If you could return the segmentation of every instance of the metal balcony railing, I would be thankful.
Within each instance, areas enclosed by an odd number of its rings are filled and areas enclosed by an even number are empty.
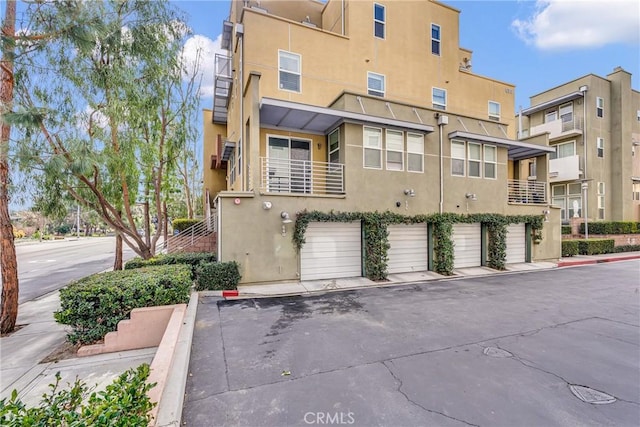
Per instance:
[[[268,193],[334,194],[344,194],[344,164],[311,161],[267,158],[262,157],[261,162],[261,190]]]
[[[165,253],[171,253],[180,252],[191,246],[193,246],[203,239],[208,237],[213,233],[217,232],[217,215],[213,214],[210,217],[203,220],[184,230],[178,234],[168,238],[164,245]]]
[[[232,58],[228,56],[220,54],[216,54],[214,60],[214,94],[213,107],[214,122],[226,122],[228,113],[228,104],[231,93],[232,79]]]
[[[508,187],[508,202],[511,203],[538,204],[547,204],[546,189],[546,182],[523,180],[514,180],[510,179],[507,183]]]

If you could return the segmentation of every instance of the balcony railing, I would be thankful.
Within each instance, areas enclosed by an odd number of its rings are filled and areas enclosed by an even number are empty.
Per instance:
[[[551,183],[555,182],[576,180],[581,177],[580,163],[578,154],[549,160],[549,180]]]
[[[508,202],[511,203],[538,204],[547,204],[546,189],[546,183],[540,181],[518,180],[512,180],[508,180]]]
[[[270,158],[261,158],[261,190],[268,193],[321,194],[344,194],[344,164],[331,163],[301,160],[297,160]]]
[[[214,58],[214,65],[215,69],[214,80],[214,109],[213,114],[215,123],[226,122],[228,113],[227,109],[231,93],[232,79],[232,58],[228,56],[220,54],[216,54]]]
[[[529,133],[532,136],[548,132],[550,141],[558,138],[573,135],[578,135],[582,133],[583,124],[581,117],[574,117],[572,120],[564,121],[560,119],[556,120],[536,126],[532,126]]]

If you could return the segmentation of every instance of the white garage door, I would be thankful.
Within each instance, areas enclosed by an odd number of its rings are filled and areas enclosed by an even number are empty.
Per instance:
[[[454,224],[453,229],[454,255],[454,268],[474,267],[481,265],[481,227],[480,223],[474,223],[472,224]]]
[[[305,235],[305,243],[301,249],[301,280],[311,280],[333,278],[362,276],[361,233],[360,222],[344,223],[328,223],[312,222],[308,225]]]
[[[388,226],[389,233],[388,238],[390,246],[388,253],[388,273],[398,273],[428,270],[428,237],[426,224],[415,224],[405,225],[392,225]]]
[[[526,235],[525,237],[526,230],[524,222],[522,223],[509,225],[507,228],[506,245],[506,263],[519,263],[526,262]]]

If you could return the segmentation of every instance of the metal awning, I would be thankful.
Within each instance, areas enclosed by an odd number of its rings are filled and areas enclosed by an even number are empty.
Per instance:
[[[224,144],[221,157],[222,161],[228,161],[230,156],[233,151],[235,147],[235,142],[229,141],[224,141]]]
[[[292,130],[307,133],[325,135],[343,122],[351,122],[378,125],[427,133],[434,132],[433,126],[394,119],[316,106],[269,98],[262,98],[260,105],[260,126],[281,129]]]
[[[448,134],[449,139],[459,139],[467,141],[483,143],[489,143],[508,148],[508,157],[512,160],[520,160],[534,157],[554,152],[556,148],[534,144],[503,138],[477,134],[461,131],[455,131]]]
[[[583,96],[582,92],[573,92],[566,95],[556,98],[552,100],[541,103],[522,110],[522,114],[526,116],[557,106],[576,99],[584,97]]]

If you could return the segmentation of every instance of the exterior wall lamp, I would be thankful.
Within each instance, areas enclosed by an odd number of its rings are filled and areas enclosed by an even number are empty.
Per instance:
[[[477,195],[474,193],[466,193],[465,196],[465,198],[472,201],[476,201],[477,199]]]
[[[550,210],[546,209],[545,208],[542,212],[544,216],[544,222],[549,222],[549,218]]]
[[[415,193],[414,189],[405,189],[404,192],[404,194],[411,197],[415,197]]]
[[[283,237],[286,236],[286,224],[293,222],[291,221],[289,213],[285,211],[281,211],[280,215],[282,223],[282,229],[281,233]]]

